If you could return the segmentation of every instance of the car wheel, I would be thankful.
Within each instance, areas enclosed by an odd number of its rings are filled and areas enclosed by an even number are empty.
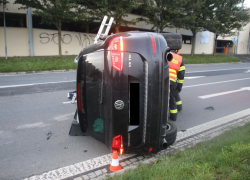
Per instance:
[[[174,33],[161,33],[161,34],[165,39],[169,48],[171,49],[169,50],[178,50],[182,48],[182,36],[180,34]]]

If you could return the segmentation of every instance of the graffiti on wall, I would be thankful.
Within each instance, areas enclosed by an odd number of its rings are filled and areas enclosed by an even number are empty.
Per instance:
[[[95,37],[96,36],[87,34],[81,33],[79,33],[79,34],[72,37],[72,35],[70,34],[62,34],[61,37],[61,43],[64,44],[68,44],[72,43],[73,40],[78,41],[79,45],[82,47],[87,46],[93,43]],[[39,36],[40,38],[40,42],[43,44],[53,43],[58,44],[58,33],[54,33],[50,34],[45,32],[41,32]]]
[[[240,52],[244,51],[244,42],[241,41],[239,45],[239,50]]]
[[[83,34],[78,33],[80,34],[76,35],[75,35],[78,40],[79,44],[79,45],[83,47],[84,45],[87,46],[93,43],[94,41],[95,36],[91,35]]]

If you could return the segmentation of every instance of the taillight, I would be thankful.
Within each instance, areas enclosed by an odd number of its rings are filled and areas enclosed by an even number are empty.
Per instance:
[[[151,35],[150,34],[152,46],[153,50],[153,54],[156,54],[156,46],[154,37]]]
[[[78,83],[77,97],[78,107],[78,108],[81,112],[81,90],[80,92],[81,88],[80,83]]]
[[[119,154],[123,154],[124,152],[123,139],[122,135],[117,135],[119,136],[115,136],[113,139],[111,150],[112,153],[114,150],[115,150],[119,152],[121,153]]]
[[[113,68],[114,68],[119,71],[122,71],[123,70],[124,56],[124,45],[123,38],[122,36],[114,38],[110,41],[110,45],[109,45],[111,57]]]
[[[152,148],[149,149],[149,155],[152,151]]]

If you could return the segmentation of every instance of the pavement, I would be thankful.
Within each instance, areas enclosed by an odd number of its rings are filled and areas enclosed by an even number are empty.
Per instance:
[[[89,170],[93,172],[95,167],[103,168],[97,164],[104,164],[110,161],[109,157],[110,153],[106,146],[94,139],[88,136],[83,136],[73,137],[68,135],[76,105],[70,103],[66,96],[69,91],[75,90],[75,72],[40,73],[40,74],[0,76],[0,109],[1,114],[0,121],[0,179],[20,179],[42,175],[46,172],[59,172],[54,170],[63,169],[63,167],[74,167],[72,166],[86,161],[89,165]],[[250,86],[250,64],[237,63],[239,64],[221,64],[199,65],[190,65],[186,66],[186,75],[183,89],[181,93],[183,104],[183,111],[179,112],[177,120],[175,123],[179,132],[194,128],[221,118],[246,110],[250,108],[250,101],[248,101],[250,93],[248,89]],[[67,173],[72,176],[66,178],[76,178],[77,173]],[[96,165],[91,164],[93,161]]]

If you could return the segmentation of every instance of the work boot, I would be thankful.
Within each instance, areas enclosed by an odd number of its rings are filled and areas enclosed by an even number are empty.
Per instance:
[[[182,104],[178,105],[177,104],[177,109],[179,113],[182,109]]]

